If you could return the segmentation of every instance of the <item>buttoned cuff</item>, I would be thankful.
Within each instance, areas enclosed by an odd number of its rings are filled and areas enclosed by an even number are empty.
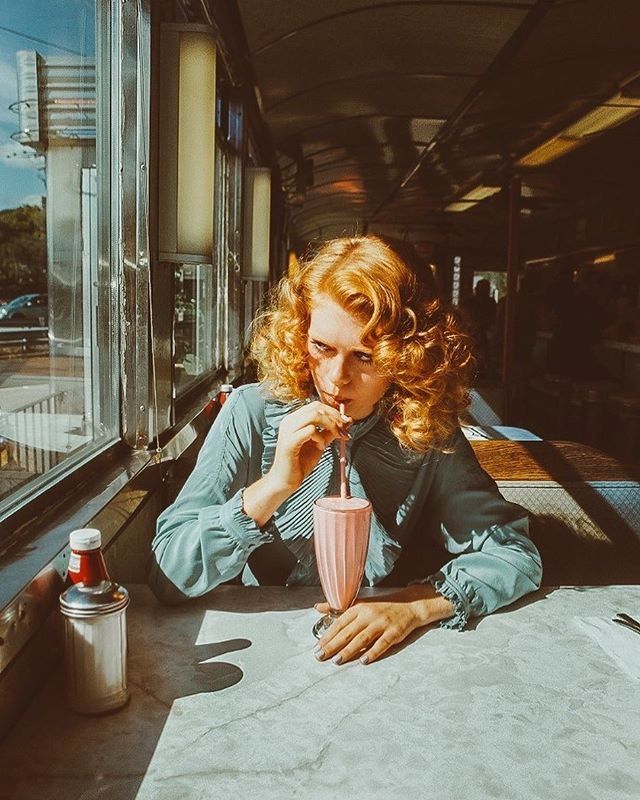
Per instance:
[[[435,590],[451,602],[454,607],[454,616],[441,621],[439,627],[462,631],[466,625],[471,613],[471,606],[470,601],[466,594],[454,579],[440,571],[425,578],[410,581],[409,585],[430,583],[434,586]]]
[[[260,545],[274,542],[273,523],[273,517],[261,528],[257,525],[255,521],[245,513],[243,506],[243,495],[244,489],[241,489],[219,508],[220,523],[229,536],[248,554]]]
[[[454,607],[454,616],[440,622],[440,627],[447,629],[452,629],[462,631],[466,625],[471,612],[469,599],[463,590],[451,576],[447,576],[440,571],[429,576],[426,580],[431,583],[438,592],[451,602]]]

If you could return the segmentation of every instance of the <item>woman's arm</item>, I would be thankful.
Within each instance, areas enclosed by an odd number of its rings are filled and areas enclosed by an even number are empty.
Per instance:
[[[500,494],[495,483],[479,464],[471,447],[462,432],[458,431],[452,440],[451,451],[440,455],[431,491],[427,499],[429,511],[439,523],[439,534],[443,545],[455,557],[429,579],[436,589],[454,604],[456,612],[454,617],[446,622],[444,626],[462,629],[469,617],[488,614],[539,588],[542,577],[541,557],[529,536],[528,513],[521,507],[504,499]]]
[[[148,583],[163,602],[178,602],[201,595],[240,574],[253,550],[273,540],[273,535],[264,528],[277,508],[296,490],[318,462],[326,445],[340,435],[347,435],[338,411],[320,403],[310,403],[289,414],[281,424],[274,464],[265,476],[259,477],[262,452],[260,434],[256,429],[255,412],[251,413],[251,401],[259,403],[257,387],[235,390],[220,412],[200,452],[196,466],[175,502],[158,517],[156,536],[152,543],[152,560]]]
[[[337,664],[358,657],[364,663],[372,662],[419,627],[442,621],[445,627],[462,629],[470,616],[487,614],[538,588],[542,574],[540,557],[528,534],[528,515],[524,509],[503,499],[493,480],[483,471],[460,430],[452,439],[450,451],[439,455],[432,485],[426,502],[429,515],[439,522],[443,544],[455,557],[435,575],[392,594],[356,603],[335,622],[320,641],[315,654],[320,659],[332,658]],[[322,613],[329,611],[325,603],[316,607]]]
[[[272,541],[273,537],[243,511],[242,494],[247,483],[259,470],[260,456],[258,438],[251,412],[252,397],[249,388],[234,391],[219,413],[200,451],[196,465],[173,504],[160,514],[152,544],[152,556],[149,577],[150,586],[161,601],[174,603],[204,594],[226,580],[230,580],[242,571],[251,552],[262,544]]]
[[[264,525],[284,501],[295,492],[318,463],[327,445],[337,438],[348,438],[346,426],[352,421],[349,417],[342,417],[336,409],[316,401],[305,405],[286,416],[280,424],[274,462],[269,472],[244,492],[244,511],[260,525]]]

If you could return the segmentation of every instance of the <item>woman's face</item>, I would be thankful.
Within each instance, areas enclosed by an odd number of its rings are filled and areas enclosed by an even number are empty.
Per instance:
[[[342,401],[345,405],[345,411],[353,420],[363,419],[372,412],[376,403],[382,398],[390,384],[390,380],[378,374],[372,360],[372,348],[361,340],[363,327],[360,321],[327,295],[322,294],[317,296],[311,308],[307,347],[311,374],[320,399],[325,403],[337,407]]]

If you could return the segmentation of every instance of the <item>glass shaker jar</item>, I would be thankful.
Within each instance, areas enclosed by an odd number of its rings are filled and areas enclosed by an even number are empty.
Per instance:
[[[80,582],[72,584],[61,596],[60,605],[64,620],[65,660],[65,682],[68,705],[76,712],[90,714],[112,711],[124,705],[128,699],[126,660],[127,656],[126,609],[129,603],[129,596],[125,588],[109,580],[105,568],[103,580],[99,578],[94,582]]]

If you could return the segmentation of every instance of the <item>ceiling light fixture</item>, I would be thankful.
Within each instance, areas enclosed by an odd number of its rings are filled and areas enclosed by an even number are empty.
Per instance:
[[[616,127],[640,112],[640,98],[618,93],[603,104],[597,106],[575,122],[556,135],[547,140],[517,161],[517,165],[523,167],[535,167],[547,164],[581,146],[593,137],[609,129]]]
[[[444,210],[450,212],[460,212],[465,211],[474,206],[479,202],[501,191],[501,186],[489,186],[479,185],[454,202],[447,206]]]
[[[270,222],[271,196],[271,169],[266,167],[246,167],[244,171],[244,226],[243,230],[244,250],[243,277],[248,279],[265,281],[269,279],[270,269],[270,237],[271,233]]]
[[[593,259],[593,265],[598,265],[615,262],[616,260],[616,253],[607,253],[609,254],[604,254],[597,257]]]
[[[161,260],[182,263],[213,263],[214,223],[215,112],[216,106],[216,41],[213,29],[203,25],[175,23],[162,25],[160,33],[160,76],[159,163],[159,254]]]

